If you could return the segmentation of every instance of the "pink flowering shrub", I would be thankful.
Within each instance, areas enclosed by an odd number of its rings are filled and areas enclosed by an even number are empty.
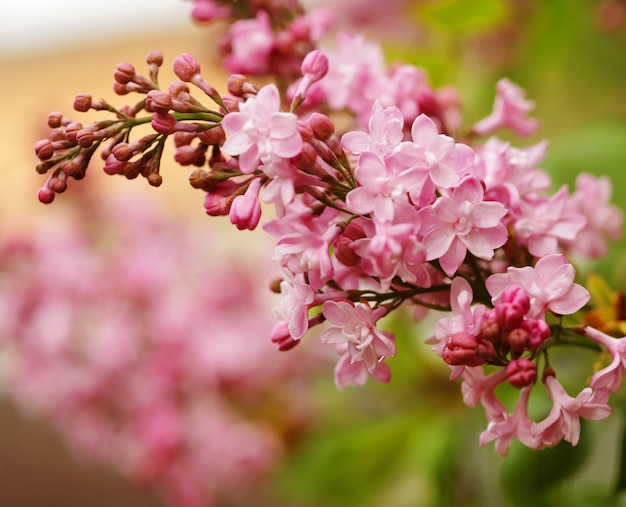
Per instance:
[[[4,241],[0,255],[0,355],[3,359],[3,389],[22,407],[52,423],[80,455],[111,467],[133,481],[159,491],[170,506],[205,507],[221,497],[240,497],[260,482],[285,454],[287,442],[311,415],[302,410],[305,391],[298,389],[299,382],[320,366],[314,354],[294,363],[285,356],[277,357],[271,342],[263,338],[272,331],[271,303],[254,279],[263,270],[211,251],[211,234],[148,207],[144,200],[132,195],[82,207],[74,220],[27,235],[16,235]]]
[[[513,438],[536,450],[552,446],[563,440],[575,445],[579,441],[580,419],[602,419],[610,415],[609,395],[616,390],[622,375],[620,340],[583,323],[591,295],[579,282],[569,255],[593,258],[604,254],[607,239],[618,239],[622,226],[622,212],[609,202],[610,188],[607,180],[586,175],[572,195],[566,185],[551,193],[551,177],[539,167],[548,149],[546,141],[518,148],[516,137],[536,132],[539,122],[529,116],[533,106],[520,87],[503,78],[497,83],[493,110],[474,125],[462,124],[460,95],[450,87],[434,90],[419,67],[398,62],[387,64],[380,45],[341,30],[332,44],[319,38],[328,27],[319,14],[306,13],[294,2],[288,17],[283,4],[261,9],[256,2],[242,2],[245,7],[231,13],[230,43],[222,47],[225,66],[236,73],[249,66],[249,75],[234,74],[228,79],[227,92],[221,96],[201,79],[199,65],[186,54],[174,60],[174,68],[189,69],[165,92],[157,88],[155,54],[148,57],[150,78],[136,72],[130,64],[120,64],[114,75],[118,94],[138,92],[137,102],[120,108],[82,96],[78,108],[109,111],[110,119],[85,126],[58,113],[49,116],[50,137],[37,143],[38,172],[51,174],[38,195],[44,203],[66,189],[68,178],[82,178],[94,153],[101,147],[106,171],[132,177],[142,174],[153,186],[161,183],[158,171],[163,144],[172,136],[178,154],[196,150],[201,154],[185,164],[198,166],[190,176],[191,185],[206,192],[205,209],[211,215],[228,215],[236,228],[254,228],[260,221],[258,200],[273,206],[276,215],[262,226],[277,241],[273,258],[282,273],[275,287],[283,296],[273,311],[278,320],[269,335],[281,351],[297,347],[309,330],[322,325],[321,342],[335,349],[340,358],[335,369],[336,386],[361,385],[370,377],[387,383],[392,375],[386,359],[396,354],[395,339],[385,327],[385,318],[400,308],[410,307],[416,315],[441,312],[429,341],[460,383],[464,401],[471,406],[483,405],[488,425],[480,438],[481,445],[495,440],[497,453],[506,455]],[[550,359],[554,349],[568,345],[609,351],[613,362],[576,395],[567,394]],[[552,408],[540,416],[529,416],[531,395],[550,400]],[[217,12],[229,2],[196,1],[197,12]],[[500,398],[503,384],[520,391],[514,408]],[[259,46],[241,51],[237,38],[259,38]],[[157,132],[135,139],[134,127],[147,123]],[[495,135],[505,128],[515,141],[506,142]],[[260,74],[274,82],[256,85],[251,78]],[[581,245],[591,237],[596,247]]]

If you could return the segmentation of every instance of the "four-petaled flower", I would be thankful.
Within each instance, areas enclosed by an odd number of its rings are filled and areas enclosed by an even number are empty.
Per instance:
[[[340,387],[348,385],[346,377],[350,379],[364,379],[359,369],[363,369],[379,380],[389,379],[388,368],[383,362],[384,358],[394,356],[396,351],[392,335],[388,332],[377,329],[376,324],[378,320],[386,314],[388,310],[382,307],[372,309],[369,305],[362,303],[353,303],[349,301],[336,301],[328,300],[323,305],[323,312],[324,316],[332,326],[325,330],[320,337],[321,343],[347,346],[346,352],[339,362],[335,371],[336,384]]]
[[[541,318],[547,310],[559,315],[567,315],[572,314],[581,309],[589,300],[591,294],[583,287],[574,283],[575,269],[561,254],[551,254],[539,259],[534,267],[526,266],[521,268],[509,267],[506,273],[499,273],[491,275],[486,281],[486,286],[493,299],[494,304],[498,303],[502,291],[509,286],[518,286],[525,290],[530,299],[531,306],[528,316],[534,318]]]
[[[273,156],[288,159],[296,156],[301,152],[303,143],[297,128],[297,115],[287,112],[280,112],[280,96],[276,85],[270,84],[260,89],[257,95],[249,98],[239,106],[239,111],[228,113],[222,120],[222,127],[228,136],[221,150],[226,154],[233,156],[239,156],[239,167],[242,173],[247,174],[254,172],[258,167],[260,163],[270,163]]]
[[[423,243],[426,250],[426,260],[438,259],[442,269],[448,276],[452,276],[463,262],[468,251],[480,259],[491,260],[494,255],[494,249],[504,245],[508,238],[507,230],[502,221],[507,212],[501,203],[483,201],[484,190],[480,181],[475,176],[466,176],[452,192],[451,196],[443,195],[437,199],[433,205],[424,208],[419,212],[422,223],[420,232],[424,235]]]

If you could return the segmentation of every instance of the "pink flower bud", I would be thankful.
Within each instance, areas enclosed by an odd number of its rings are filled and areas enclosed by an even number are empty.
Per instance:
[[[67,140],[74,144],[77,144],[76,135],[83,127],[82,123],[78,122],[72,122],[66,126],[65,133]]]
[[[520,328],[516,328],[507,333],[505,341],[510,345],[511,349],[517,352],[521,352],[530,348],[530,338],[529,333],[524,329]]]
[[[327,56],[319,50],[313,50],[306,55],[302,61],[301,68],[303,75],[308,76],[311,84],[320,80],[325,76],[329,68],[329,64]]]
[[[257,226],[259,222],[261,214],[261,207],[258,199],[258,195],[261,185],[261,180],[257,178],[252,181],[244,194],[238,196],[233,200],[229,215],[231,222],[240,230],[246,229],[250,230],[254,230]]]
[[[159,113],[154,113],[152,118],[151,125],[154,130],[159,133],[168,135],[172,134],[176,131],[177,121],[175,117],[169,113],[165,114]]]
[[[216,125],[215,127],[199,132],[197,136],[200,141],[205,144],[209,146],[218,145],[223,145],[226,138],[225,133],[221,125]]]
[[[121,161],[112,154],[106,158],[105,163],[103,167],[103,171],[107,174],[112,175],[119,174],[123,174],[126,166],[128,162]]]
[[[48,204],[52,203],[55,197],[55,192],[46,186],[45,186],[40,189],[39,190],[37,196],[39,201],[44,204]]]
[[[37,142],[34,147],[36,156],[42,161],[50,159],[54,154],[54,148],[51,141],[48,139],[44,139]]]
[[[51,112],[48,116],[47,123],[50,128],[56,128],[60,127],[63,123],[64,117],[62,113],[58,112]]]
[[[128,143],[120,142],[114,146],[112,150],[112,154],[118,161],[125,162],[130,160],[135,154],[135,150]]]
[[[125,85],[131,82],[135,77],[136,73],[135,69],[133,65],[129,63],[124,62],[117,65],[114,75],[115,82],[120,84]]]
[[[498,343],[501,339],[502,329],[496,318],[492,318],[493,310],[486,315],[481,324],[480,335],[482,339],[489,341],[493,343]]]
[[[529,343],[528,347],[531,351],[535,349],[551,336],[551,332],[548,323],[542,319],[526,319],[522,324],[522,328],[529,334]]]
[[[478,350],[478,343],[474,336],[461,332],[451,336],[445,346],[442,353],[442,357],[447,364],[454,365],[475,365],[482,364],[483,361],[476,357]],[[478,360],[478,364],[474,364]]]
[[[94,131],[90,128],[83,128],[76,133],[76,140],[78,145],[84,148],[88,148],[92,146],[95,140],[95,136]]]
[[[206,146],[200,144],[195,146],[187,145],[179,146],[174,154],[174,158],[177,163],[183,166],[195,165],[199,167],[203,166],[206,160],[205,151],[206,153]]]
[[[163,53],[157,50],[150,50],[146,57],[146,63],[149,65],[155,65],[158,67],[162,66],[163,60]]]
[[[164,114],[168,113],[172,106],[172,98],[169,93],[167,93],[157,90],[151,90],[146,96],[146,110],[152,112]]]
[[[508,286],[501,292],[500,297],[500,301],[503,303],[509,303],[517,305],[524,314],[528,313],[530,309],[530,300],[528,295],[525,290],[518,286]]]
[[[533,383],[536,379],[537,373],[536,366],[530,359],[522,358],[510,362],[505,369],[507,380],[513,387],[520,389]]]
[[[196,59],[191,54],[184,53],[180,56],[175,58],[173,64],[173,71],[178,78],[185,82],[191,82],[195,76],[200,73],[200,66]]]
[[[278,344],[278,351],[284,351],[289,350],[296,346],[301,340],[294,340],[291,335],[288,328],[289,322],[287,321],[280,321],[275,325],[271,331],[270,336],[272,342]]]
[[[236,192],[240,185],[230,180],[226,180],[215,185],[212,190],[205,195],[204,204],[206,213],[211,216],[223,216],[229,214],[231,206],[231,197]]]
[[[73,107],[76,111],[80,112],[84,112],[88,111],[91,107],[92,101],[92,96],[87,93],[79,93],[75,98],[73,103]]]
[[[208,22],[228,17],[232,11],[228,7],[220,5],[212,0],[194,0],[194,4],[191,13],[192,19],[198,22]]]
[[[334,125],[328,116],[320,113],[313,112],[309,118],[309,124],[313,133],[317,139],[323,140],[327,139],[334,133],[335,129]]]

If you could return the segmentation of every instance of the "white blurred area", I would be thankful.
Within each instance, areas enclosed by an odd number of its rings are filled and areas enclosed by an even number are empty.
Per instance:
[[[114,38],[139,36],[145,32],[172,31],[189,25],[189,13],[192,3],[187,0],[109,0],[102,1],[67,0],[0,0],[0,58],[28,55],[33,53],[47,54],[66,48],[75,48],[79,46],[103,46],[109,44]]]

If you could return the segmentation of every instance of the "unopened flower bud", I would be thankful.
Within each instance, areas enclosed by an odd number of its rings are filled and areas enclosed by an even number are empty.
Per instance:
[[[443,350],[442,357],[445,362],[451,365],[466,365],[474,362],[477,358],[476,354],[478,350],[478,344],[476,339],[472,336],[466,333],[461,332],[455,334],[450,337]]]
[[[200,144],[195,146],[187,145],[183,145],[178,147],[174,155],[174,158],[177,163],[183,166],[195,165],[199,167],[203,166],[206,161],[206,157],[205,155],[206,149],[205,145]]]
[[[482,322],[480,332],[480,337],[492,343],[498,343],[501,339],[501,335],[502,329],[496,318],[492,318],[486,315]]]
[[[151,125],[153,129],[157,132],[161,134],[173,134],[176,130],[177,121],[175,117],[169,113],[167,114],[155,113],[152,118]]]
[[[536,381],[537,372],[535,363],[525,358],[521,358],[512,361],[508,364],[505,370],[508,383],[519,389],[530,385]]]
[[[136,72],[134,67],[131,63],[123,62],[118,64],[114,73],[115,82],[120,84],[125,85],[131,82],[135,78]]]
[[[146,110],[150,112],[165,114],[169,112],[172,107],[172,98],[169,93],[166,93],[159,90],[152,90],[146,94]]]
[[[43,186],[45,187],[40,188],[37,195],[39,201],[44,204],[48,204],[52,203],[55,197],[55,192],[51,190],[48,186]]]
[[[301,68],[303,75],[308,76],[311,83],[318,81],[324,77],[328,71],[329,65],[328,58],[325,54],[318,50],[313,50],[306,55],[302,61]]]
[[[83,128],[76,133],[76,140],[78,145],[84,148],[88,148],[92,146],[95,139],[95,136],[93,130],[89,128]]]
[[[85,93],[79,93],[75,98],[73,103],[73,107],[75,111],[82,112],[87,112],[91,108],[92,98],[91,94]]]
[[[503,303],[508,303],[516,305],[520,308],[520,311],[524,314],[528,313],[530,309],[530,300],[528,295],[525,290],[518,286],[508,286],[501,292],[499,300]]]
[[[70,122],[66,127],[65,133],[67,140],[74,144],[77,144],[76,136],[78,132],[84,127],[80,122]]]
[[[313,133],[317,139],[319,139],[323,141],[327,139],[334,133],[335,129],[334,125],[328,116],[323,114],[315,112],[310,115],[309,120],[309,124]]]
[[[48,116],[47,123],[50,128],[56,128],[60,127],[63,123],[63,121],[64,117],[62,113],[58,112],[51,112]]]
[[[238,196],[233,200],[229,214],[230,221],[240,230],[248,229],[253,231],[257,226],[259,222],[261,214],[261,206],[258,199],[259,191],[261,187],[261,182],[260,178],[255,178],[250,184],[248,188],[244,194]]]
[[[239,74],[231,74],[227,80],[227,89],[228,93],[239,97],[245,94],[253,94],[257,93],[258,89],[248,81],[248,79],[245,75]]]
[[[184,53],[180,56],[175,58],[173,64],[173,70],[176,76],[183,81],[187,82],[191,82],[194,77],[200,73],[200,66],[196,59],[191,54]]]
[[[51,141],[48,139],[44,139],[37,142],[34,147],[36,156],[42,161],[50,159],[54,154],[54,148]]]
[[[289,350],[297,345],[301,340],[294,340],[291,335],[288,328],[288,321],[281,321],[276,323],[271,331],[270,335],[271,341],[277,344],[280,351],[284,351]]]
[[[107,174],[111,175],[122,174],[124,173],[124,170],[127,164],[127,162],[119,160],[112,154],[106,158],[105,163],[103,167],[103,171]]]
[[[162,65],[163,61],[163,53],[157,50],[152,50],[150,51],[149,51],[146,57],[146,63],[149,65],[155,65],[159,67]]]
[[[226,137],[225,133],[221,125],[216,125],[216,126],[198,133],[197,138],[203,143],[210,146],[217,145],[223,145],[225,141]]]
[[[118,161],[125,162],[130,160],[136,153],[134,149],[127,143],[121,142],[114,146],[112,150],[112,154]]]
[[[520,328],[516,328],[511,330],[506,337],[506,342],[510,345],[511,349],[517,352],[521,352],[530,348],[530,336],[528,332],[524,329]]]

